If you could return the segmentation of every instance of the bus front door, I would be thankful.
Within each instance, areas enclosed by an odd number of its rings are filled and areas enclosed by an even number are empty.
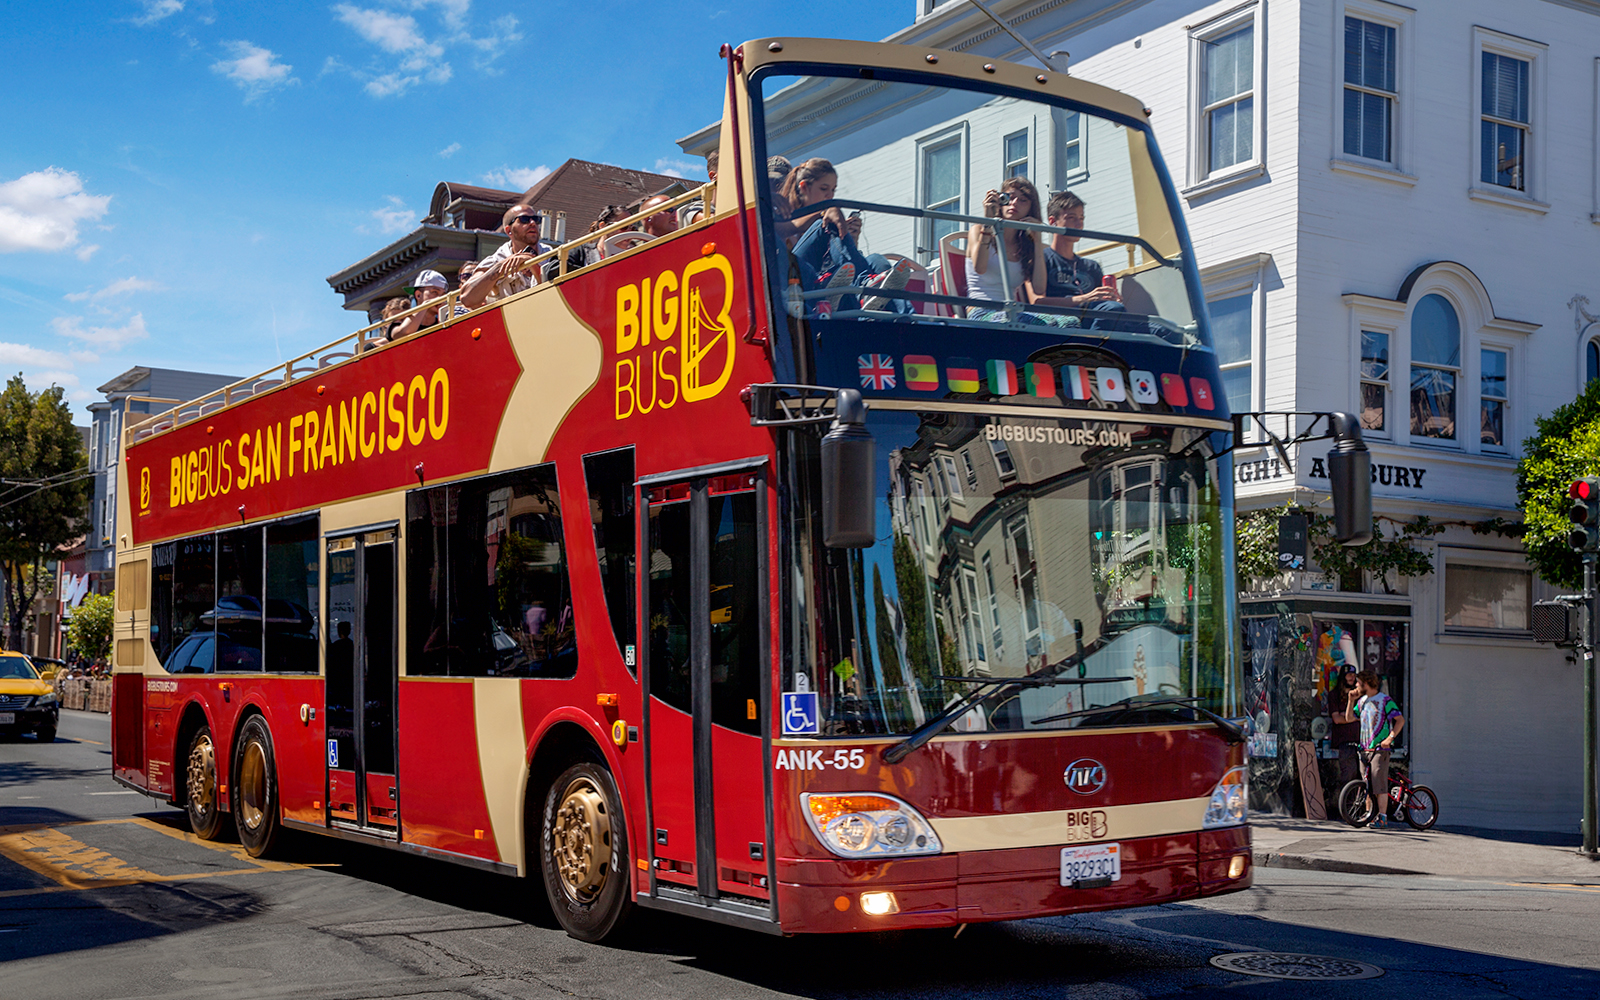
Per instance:
[[[766,549],[763,477],[758,470],[664,482],[657,477],[643,482],[646,558],[643,677],[649,695],[645,722],[650,810],[648,836],[653,897],[747,910],[765,920],[769,911],[770,845],[763,735],[769,694],[765,688],[767,587],[763,586]]]
[[[325,716],[327,723],[327,816],[334,825],[355,826],[393,835],[398,829],[399,792],[396,770],[396,611],[397,603],[396,528],[328,538]]]

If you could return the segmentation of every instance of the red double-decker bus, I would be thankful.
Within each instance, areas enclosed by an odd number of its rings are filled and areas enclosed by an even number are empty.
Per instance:
[[[584,268],[563,248],[532,263],[550,271],[532,288],[393,343],[369,329],[126,429],[119,487],[113,758],[117,781],[185,808],[195,832],[269,852],[281,830],[313,831],[540,881],[570,934],[599,940],[641,905],[784,934],[923,927],[1156,903],[1238,890],[1251,882],[1233,592],[1229,385],[1211,348],[1198,274],[1171,184],[1138,101],[1064,74],[912,47],[776,38],[730,50],[717,181],[680,199],[706,202],[702,221],[624,251],[620,223],[594,235],[616,251]],[[968,264],[967,239],[1076,239],[1074,260],[1116,280],[1116,296],[1038,300],[1021,266],[988,276]],[[980,192],[1018,175],[1083,202],[1079,228],[1051,229],[1034,213],[984,214]],[[809,171],[807,186],[771,184],[763,167],[777,155]]]

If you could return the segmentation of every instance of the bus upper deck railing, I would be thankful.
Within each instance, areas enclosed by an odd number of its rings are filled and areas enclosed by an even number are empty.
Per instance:
[[[466,317],[453,317],[462,289],[455,289],[442,296],[365,326],[334,341],[250,377],[244,378],[124,427],[125,444],[138,443],[298,379],[356,359],[391,342],[378,331],[417,313],[438,309],[440,320],[418,332],[423,333]],[[629,231],[643,222],[643,215],[632,215],[533,257],[518,271],[539,270],[552,258],[558,261],[558,278],[605,262],[569,269],[569,252],[590,243],[599,243],[618,233]],[[654,212],[674,210],[693,201],[709,199],[716,189],[714,180],[652,207]],[[501,304],[499,300],[474,309],[466,316]]]

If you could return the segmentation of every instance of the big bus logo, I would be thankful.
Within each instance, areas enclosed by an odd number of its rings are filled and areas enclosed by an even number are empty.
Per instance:
[[[654,278],[620,286],[616,293],[615,417],[620,420],[630,416],[712,398],[726,386],[733,370],[735,339],[731,318],[733,283],[732,265],[724,255],[714,252],[691,262],[680,271],[664,270]]]
[[[1100,790],[1106,782],[1106,772],[1104,767],[1098,760],[1084,758],[1075,761],[1068,765],[1063,775],[1066,786],[1073,791],[1080,794],[1092,794]]]

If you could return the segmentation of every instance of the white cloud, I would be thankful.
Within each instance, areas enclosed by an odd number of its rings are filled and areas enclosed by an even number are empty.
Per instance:
[[[148,338],[148,332],[141,314],[137,313],[121,327],[83,327],[83,317],[58,317],[51,320],[51,325],[58,335],[82,341],[97,348],[115,352],[128,344]]]
[[[390,203],[388,207],[377,209],[371,212],[372,217],[377,221],[382,232],[388,234],[410,230],[416,224],[417,214],[405,206],[402,199],[392,195],[386,197]]]
[[[180,0],[140,0],[144,11],[142,16],[133,18],[132,23],[142,26],[157,22],[183,10],[185,4]]]
[[[366,40],[388,53],[401,56],[400,69],[411,74],[427,70],[429,78],[435,82],[444,82],[451,78],[452,71],[448,63],[441,62],[444,52],[443,46],[424,38],[414,18],[406,15],[396,15],[383,10],[359,8],[348,4],[339,4],[333,8],[340,20],[352,28]]]
[[[548,166],[542,164],[533,168],[522,167],[518,168],[503,167],[489,172],[483,175],[483,181],[505,190],[525,190],[532,187],[552,172]]]
[[[656,160],[654,169],[656,173],[685,179],[696,178],[705,173],[705,165],[703,161],[691,161],[667,157]]]
[[[228,60],[220,60],[212,65],[213,70],[236,82],[246,93],[246,103],[252,101],[276,89],[298,83],[299,79],[291,76],[292,66],[278,61],[278,55],[268,50],[243,40],[225,43],[235,58]]]
[[[462,148],[460,142],[455,142],[446,147],[438,152],[438,155],[443,158],[450,158]]]
[[[111,197],[85,194],[80,176],[73,172],[52,167],[0,183],[0,253],[27,250],[58,251],[77,244],[79,223],[99,220],[108,210]]]
[[[81,262],[87,262],[101,247],[97,244],[89,244],[79,248],[74,254]]]
[[[419,78],[415,76],[408,76],[402,77],[394,73],[389,73],[371,80],[366,83],[364,90],[373,96],[380,98],[402,93],[411,86],[419,82]]]
[[[0,342],[0,370],[13,367],[36,368],[71,369],[74,365],[74,360],[70,353],[37,348],[27,344]]]
[[[97,304],[107,299],[129,294],[136,291],[155,290],[161,287],[157,283],[136,277],[129,277],[114,281],[99,290],[70,293],[64,296],[66,300],[75,302],[86,301]]]
[[[438,7],[445,23],[451,28],[459,29],[464,26],[467,14],[471,4],[471,0],[407,0],[406,5],[411,9],[421,9],[431,6]]]

